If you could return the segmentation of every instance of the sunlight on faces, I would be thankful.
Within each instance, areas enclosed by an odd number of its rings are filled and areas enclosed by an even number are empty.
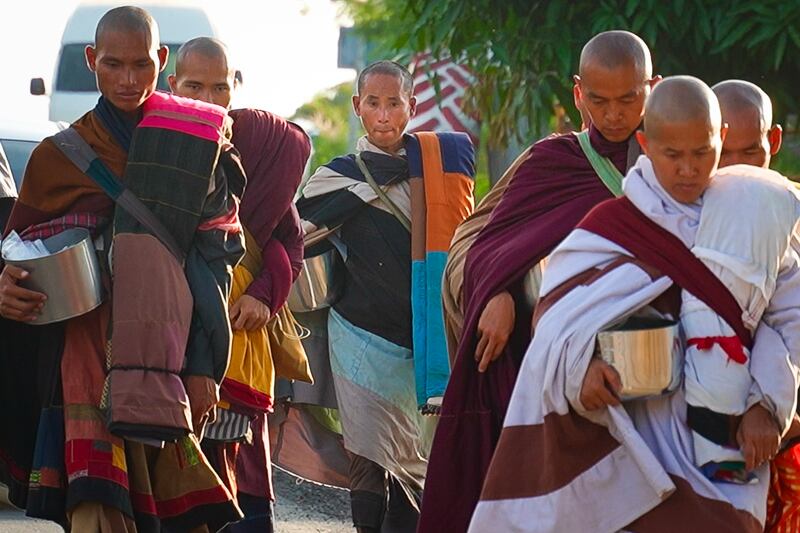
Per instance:
[[[670,196],[679,202],[688,204],[696,202],[708,187],[718,166],[726,128],[712,123],[709,117],[700,117],[683,121],[665,121],[651,131],[637,132],[637,137],[643,149],[652,162],[657,179]]]
[[[722,147],[722,152],[719,165],[723,167],[738,164],[746,164],[760,167],[768,168],[772,156],[779,150],[781,142],[781,128],[776,125],[771,128],[763,122],[763,118],[756,108],[733,110],[727,113],[723,113],[723,120],[728,124],[728,132]]]
[[[172,92],[178,95],[229,108],[233,90],[235,86],[235,71],[228,66],[226,58],[222,55],[212,57],[196,52],[190,52],[180,59],[180,64],[176,66],[176,73],[169,76],[168,80]]]
[[[644,113],[645,103],[652,87],[659,79],[648,80],[642,68],[638,68],[632,60],[629,64],[610,69],[594,63],[586,65],[582,70],[582,76],[575,76],[574,94],[576,106],[584,112],[603,137],[612,142],[622,142],[631,136],[641,122]]]
[[[100,92],[109,102],[122,111],[128,113],[135,112],[155,90],[159,72],[165,68],[168,52],[166,47],[160,47],[147,32],[109,29],[102,34],[95,47],[87,46],[85,51],[88,67],[96,74],[97,84]]]
[[[403,135],[410,119],[416,108],[416,99],[402,90],[402,79],[398,76],[380,73],[371,73],[364,80],[360,95],[353,96],[353,106],[355,113],[360,119],[369,141],[379,148],[389,153],[396,154],[403,146]]]

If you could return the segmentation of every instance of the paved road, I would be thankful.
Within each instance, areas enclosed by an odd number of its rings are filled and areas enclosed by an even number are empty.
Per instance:
[[[276,470],[273,478],[277,497],[276,508],[276,533],[353,533],[349,516],[349,497],[346,491],[338,490],[303,482],[299,483],[292,476]],[[0,505],[0,533],[63,533],[59,527],[51,523],[27,518],[19,511]]]

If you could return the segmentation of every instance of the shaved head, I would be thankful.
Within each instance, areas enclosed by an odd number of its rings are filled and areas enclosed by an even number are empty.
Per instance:
[[[698,79],[690,76],[673,76],[663,80],[654,88],[646,105],[644,119],[644,129],[647,136],[651,139],[659,135],[664,126],[668,124],[687,123],[705,123],[710,130],[718,133],[722,125],[721,113],[719,103],[715,94],[705,83]]]
[[[715,85],[712,89],[718,98],[724,122],[730,122],[727,116],[738,115],[749,115],[757,118],[760,128],[764,131],[768,130],[772,123],[772,104],[770,98],[761,88],[754,84],[743,80],[726,80]]]
[[[122,6],[110,10],[104,14],[98,23],[95,33],[95,46],[99,48],[105,35],[115,32],[122,33],[138,33],[144,35],[150,47],[158,48],[160,41],[158,26],[154,18],[146,10],[133,6]]]
[[[767,94],[755,84],[741,80],[728,80],[719,83],[713,87],[713,92],[717,95],[721,110],[723,123],[727,123],[729,130],[722,151],[720,166],[726,166],[736,164],[746,164],[768,168],[772,156],[778,152],[782,142],[782,130],[779,124],[773,125],[772,103]]]
[[[644,41],[636,35],[627,31],[615,30],[600,33],[587,42],[581,51],[579,67],[579,75],[584,78],[587,69],[593,66],[601,67],[607,70],[614,70],[633,65],[642,76],[642,80],[649,80],[652,76],[652,62],[649,49]]]
[[[657,180],[667,193],[679,202],[689,204],[696,202],[710,184],[719,162],[723,142],[727,133],[727,127],[722,124],[720,108],[714,92],[702,81],[690,76],[676,76],[663,79],[653,90],[645,107],[644,130],[637,133],[637,139],[651,162]]]
[[[226,45],[221,41],[217,39],[209,37],[199,37],[190,40],[183,44],[177,51],[176,64],[176,74],[180,76],[181,70],[189,55],[197,54],[208,60],[221,62],[221,66],[227,70],[230,70],[230,66],[229,53]]]

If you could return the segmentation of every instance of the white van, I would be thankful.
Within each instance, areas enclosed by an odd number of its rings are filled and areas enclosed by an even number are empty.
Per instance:
[[[87,67],[84,52],[86,46],[93,43],[96,26],[102,15],[110,9],[125,3],[99,2],[84,2],[78,6],[68,20],[62,36],[61,46],[53,78],[49,109],[49,120],[72,122],[94,107],[99,96],[95,76]],[[156,5],[137,4],[151,14],[157,21],[160,32],[161,44],[168,46],[170,51],[168,67],[159,75],[158,88],[168,90],[167,75],[174,72],[175,53],[181,44],[195,37],[202,36],[216,37],[217,33],[204,10],[185,2],[162,2]],[[30,92],[35,95],[45,94],[45,84],[43,78],[33,78],[31,82]]]

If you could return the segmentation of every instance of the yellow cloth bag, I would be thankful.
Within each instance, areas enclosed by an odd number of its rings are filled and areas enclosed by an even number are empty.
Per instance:
[[[313,379],[307,355],[302,344],[302,339],[306,338],[310,332],[297,322],[287,305],[283,305],[267,324],[271,352],[275,370],[275,374],[279,377],[313,383]]]
[[[271,343],[268,332],[269,325],[255,330],[233,330],[230,362],[223,383],[223,396],[230,401],[263,410],[270,409],[274,395],[275,371],[270,347]],[[243,294],[254,279],[250,271],[243,263],[234,269],[229,305],[231,305]]]

